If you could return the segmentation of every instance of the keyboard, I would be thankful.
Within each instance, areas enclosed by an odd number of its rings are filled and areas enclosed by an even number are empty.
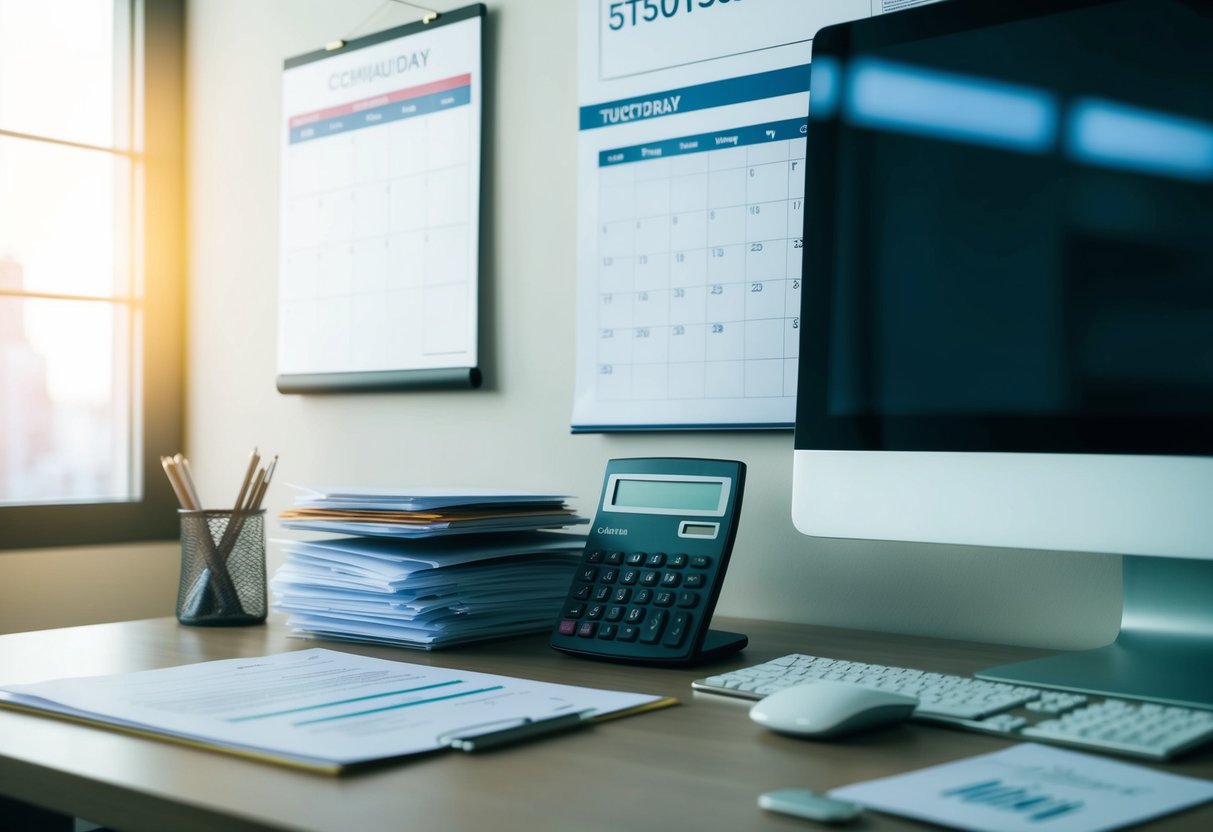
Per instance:
[[[986,681],[968,677],[790,653],[768,662],[694,680],[693,690],[755,700],[784,688],[821,679],[839,680],[915,696],[920,700],[911,718],[915,721],[985,733],[1017,740],[1033,740],[1095,751],[1164,761],[1213,741],[1213,711],[1110,698]]]

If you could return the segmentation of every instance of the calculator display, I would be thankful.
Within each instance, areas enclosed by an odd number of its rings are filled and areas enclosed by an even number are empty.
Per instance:
[[[612,503],[612,507],[652,508],[673,510],[718,511],[724,486],[720,481],[659,480],[620,478],[616,480]]]

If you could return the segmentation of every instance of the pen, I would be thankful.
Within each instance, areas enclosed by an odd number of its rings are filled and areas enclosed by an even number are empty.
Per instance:
[[[585,710],[537,720],[527,718],[521,723],[505,729],[462,737],[452,737],[448,742],[449,747],[469,752],[488,750],[510,744],[587,726],[591,723],[592,710]]]

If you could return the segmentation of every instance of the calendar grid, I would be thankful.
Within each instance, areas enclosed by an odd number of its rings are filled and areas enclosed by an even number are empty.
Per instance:
[[[655,143],[599,152],[599,187],[597,396],[603,401],[654,402],[667,400],[784,398],[795,395],[804,153],[803,118],[664,140]]]

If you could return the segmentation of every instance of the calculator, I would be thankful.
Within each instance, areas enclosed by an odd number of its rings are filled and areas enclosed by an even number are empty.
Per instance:
[[[585,657],[659,665],[689,665],[721,657],[742,649],[749,642],[745,635],[708,629],[730,558],[741,508],[746,466],[739,461],[683,458],[633,458],[608,461],[601,495],[585,549],[550,642],[555,649]]]

